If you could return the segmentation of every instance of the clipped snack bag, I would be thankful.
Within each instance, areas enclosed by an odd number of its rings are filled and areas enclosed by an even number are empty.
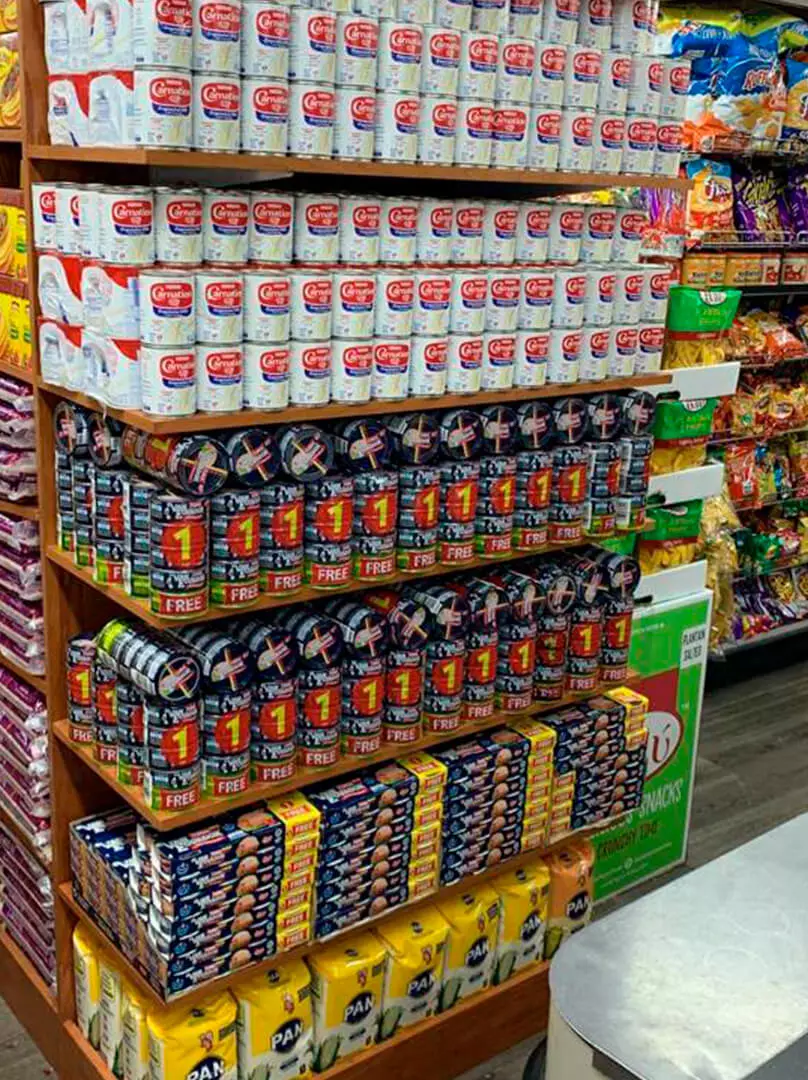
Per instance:
[[[718,398],[683,401],[658,400],[654,426],[654,447],[650,461],[652,475],[659,475],[699,466],[705,462],[707,445],[711,432],[713,415]]]
[[[726,357],[725,338],[736,315],[741,293],[739,289],[703,290],[687,286],[673,286],[670,291],[667,319],[667,329],[662,364],[665,369],[700,366],[709,366],[723,362]]]
[[[148,1014],[149,1051],[150,1063],[149,1080],[176,1080],[195,1077],[214,1077],[218,1080],[237,1080],[238,1063],[237,1050],[237,1009],[235,1000],[229,992],[211,995],[192,1004],[171,1006]]]
[[[656,573],[661,570],[688,564],[696,559],[699,549],[699,531],[703,505],[702,500],[697,499],[673,505],[649,508],[648,513],[650,523],[639,539],[637,551],[637,556],[642,574]]]
[[[710,234],[722,234],[726,240],[734,230],[732,170],[729,163],[713,161],[707,158],[696,158],[686,163],[685,169],[687,177],[693,184],[687,195],[686,217],[688,234],[693,241],[703,240]]]
[[[756,10],[748,10],[743,13],[740,30],[744,38],[754,47],[763,52],[779,54],[791,49],[799,49],[808,45],[808,23],[801,17],[795,14],[764,6]]]
[[[587,840],[575,840],[561,848],[550,852],[544,857],[550,872],[550,893],[547,930],[545,940],[545,959],[551,959],[564,940],[587,925],[591,918],[593,902],[593,881],[594,849]]]
[[[751,243],[779,242],[783,239],[783,229],[778,202],[779,185],[772,170],[756,165],[733,163],[732,170],[734,223],[739,236],[744,242]]]
[[[722,60],[712,57],[706,57],[693,60],[691,66],[691,73],[685,105],[683,124],[684,145],[693,151],[710,150],[713,133],[712,111],[715,98],[716,83]]]
[[[716,76],[711,116],[704,127],[703,134],[715,136],[720,147],[744,147],[753,139],[777,140],[781,137],[786,101],[785,86],[779,60],[775,55],[761,52],[740,42],[732,44],[732,54],[723,58]]]
[[[808,133],[808,53],[802,52],[788,55],[785,59],[786,105],[783,130],[783,138],[805,138]]]

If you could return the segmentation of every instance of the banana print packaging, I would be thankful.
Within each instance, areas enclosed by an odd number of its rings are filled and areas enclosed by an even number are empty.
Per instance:
[[[391,1037],[403,1028],[426,1019],[438,1012],[449,926],[434,905],[425,904],[412,913],[385,922],[376,934],[388,953],[383,998],[384,1002],[379,1034],[380,1041]]]
[[[149,1039],[146,1002],[132,987],[124,982],[123,1015],[123,1080],[149,1080]]]
[[[545,931],[548,913],[550,885],[550,873],[543,860],[539,859],[520,868],[497,877],[490,883],[500,898],[501,906],[494,983],[499,984],[528,964],[543,959]]]
[[[189,1006],[170,1007],[148,1015],[149,1049],[149,1066],[148,1080],[238,1080],[236,1025],[237,1013],[235,1000],[228,992],[213,995]]]
[[[233,990],[238,1008],[238,1036],[239,1080],[281,1080],[310,1077],[311,1073],[313,1030],[311,975],[303,960],[293,960],[266,971],[251,979],[239,983]]]
[[[499,897],[490,887],[482,886],[463,894],[435,902],[437,908],[450,927],[439,1010],[444,1011],[472,994],[489,986],[493,972],[499,920]]]
[[[311,959],[314,1025],[314,1070],[321,1073],[332,1066],[337,1060],[374,1043],[380,1018],[386,958],[384,946],[372,933],[358,933],[346,941],[316,953]]]

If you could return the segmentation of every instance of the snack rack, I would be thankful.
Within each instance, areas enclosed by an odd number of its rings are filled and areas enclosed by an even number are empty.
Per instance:
[[[81,1035],[75,1023],[71,934],[81,914],[71,895],[68,829],[70,821],[119,804],[124,792],[64,738],[66,703],[63,663],[66,640],[78,631],[95,629],[126,608],[157,627],[164,624],[119,588],[100,586],[56,548],[53,412],[62,397],[96,409],[91,398],[41,383],[35,344],[32,371],[28,377],[35,388],[40,530],[48,669],[44,680],[15,672],[46,693],[49,719],[52,787],[53,879],[56,927],[58,996],[54,998],[16,947],[0,932],[0,987],[7,1001],[59,1075],[70,1080],[112,1080],[112,1074]],[[194,168],[223,181],[234,171],[241,180],[296,175],[302,187],[316,177],[332,184],[350,179],[395,180],[404,188],[413,181],[451,185],[454,194],[471,191],[481,194],[552,194],[620,185],[620,176],[300,159],[259,155],[49,146],[47,127],[47,75],[44,61],[42,8],[35,0],[25,0],[20,10],[23,102],[21,131],[0,131],[0,182],[22,186],[31,234],[31,182],[50,179],[126,183],[149,180],[155,169],[171,168],[174,178]],[[539,964],[444,1014],[403,1032],[400,1036],[335,1065],[330,1076],[381,1077],[393,1068],[398,1077],[447,1079],[545,1028],[548,1008],[548,964]],[[200,414],[179,420],[151,418],[137,412],[109,410],[110,415],[148,432],[172,433],[303,420],[514,401],[576,393],[666,385],[671,378],[665,373],[576,386],[458,396],[356,406],[333,405],[314,409],[291,408],[273,414],[247,410],[219,418]],[[684,190],[688,182],[677,178],[631,176],[630,184]],[[28,254],[28,285],[35,327],[37,264],[31,237]],[[213,808],[209,801],[196,808],[192,820],[198,821],[232,808],[232,801]],[[255,786],[241,801],[246,804],[279,792]],[[162,829],[184,823],[176,813],[153,823]],[[275,607],[282,600],[264,595],[256,609]],[[295,604],[316,595],[304,588],[294,598]],[[355,771],[357,761],[342,761],[339,772]],[[294,781],[297,788],[312,779],[301,770]],[[377,760],[392,760],[400,751],[392,747]],[[516,868],[521,856],[496,869]],[[123,969],[133,971],[119,954]],[[226,988],[227,976],[215,984]],[[486,726],[497,726],[496,716]]]

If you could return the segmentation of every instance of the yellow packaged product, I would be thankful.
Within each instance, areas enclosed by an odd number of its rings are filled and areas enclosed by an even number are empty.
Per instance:
[[[441,1011],[445,1011],[469,996],[489,986],[492,978],[499,919],[499,897],[489,886],[480,886],[462,894],[435,901],[437,908],[450,927],[441,997]]]
[[[499,984],[530,963],[542,959],[544,954],[544,939],[549,903],[550,874],[545,861],[538,859],[516,870],[498,876],[490,883],[500,898],[500,914],[494,984]]]
[[[587,840],[575,840],[556,851],[548,853],[545,860],[550,872],[550,899],[546,935],[545,958],[550,959],[565,939],[585,926],[590,921],[593,901],[593,881],[594,849]]]
[[[416,808],[423,807],[441,800],[441,794],[446,784],[448,770],[444,764],[425,752],[416,752],[398,761],[399,765],[415,776],[418,782],[418,790],[416,794]]]
[[[301,792],[297,791],[269,801],[268,808],[284,825],[285,835],[289,837],[298,837],[315,833],[319,835],[320,814],[316,807],[308,801]]]
[[[387,962],[384,982],[383,1007],[379,1033],[380,1041],[390,1038],[401,1029],[430,1017],[438,1011],[449,925],[432,904],[424,904],[410,914],[387,921],[376,934],[387,952]]]
[[[123,1051],[124,981],[120,971],[107,952],[102,952],[99,958],[100,1002],[100,1052],[111,1072],[117,1077],[123,1077]]]
[[[710,287],[721,286],[724,282],[726,266],[726,256],[703,253],[690,253],[685,256],[682,262],[681,275],[681,284],[699,287]]]
[[[87,1041],[98,1051],[100,1045],[100,1009],[101,997],[99,963],[100,948],[80,922],[73,931],[73,951],[74,983],[77,1026]]]
[[[149,1080],[149,1042],[146,1001],[128,984],[124,982],[123,1021],[123,1080]]]
[[[626,726],[631,728],[635,723],[643,725],[650,703],[649,699],[644,695],[628,687],[617,687],[606,692],[605,696],[617,702],[626,709]]]
[[[312,978],[314,1032],[313,1067],[315,1072],[325,1071],[339,1059],[374,1044],[381,1012],[386,956],[384,948],[373,934],[362,931],[335,945],[316,952],[309,960]]]
[[[238,1080],[237,1027],[237,1010],[235,1000],[229,992],[215,994],[189,1005],[178,1005],[150,1013],[147,1020],[149,1039],[150,1080]]]
[[[303,959],[283,963],[253,978],[238,983],[233,990],[238,1010],[238,1040],[239,1080],[281,1080],[285,1077],[307,1077],[311,1075],[313,1025],[311,975]]]
[[[763,281],[763,259],[759,253],[750,252],[727,254],[726,259],[723,284],[730,286],[743,286],[760,285]]]
[[[19,35],[15,32],[0,34],[0,127],[7,128],[19,127],[21,123],[21,98],[20,75]]]

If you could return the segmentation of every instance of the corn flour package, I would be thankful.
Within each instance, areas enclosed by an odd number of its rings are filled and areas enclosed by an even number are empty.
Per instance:
[[[376,934],[387,952],[382,1015],[379,1034],[380,1040],[388,1039],[403,1028],[432,1016],[438,1011],[449,925],[434,905],[425,904],[408,916],[404,915],[386,922]]]
[[[545,933],[549,906],[550,874],[545,861],[539,859],[520,868],[496,877],[490,884],[500,898],[500,910],[499,929],[493,982],[498,985],[528,964],[543,958]]]
[[[132,987],[125,983],[123,1002],[123,1080],[149,1080],[149,1039],[146,1002]]]
[[[100,1007],[100,1052],[108,1067],[115,1077],[121,1078],[123,1074],[123,1046],[124,1030],[123,1025],[124,981],[120,972],[107,953],[102,952],[99,959]]]
[[[311,976],[308,968],[302,959],[289,961],[238,984],[233,990],[238,1009],[238,1038],[239,1080],[281,1080],[294,1077],[307,1077],[311,1075],[313,1028]]]
[[[450,927],[440,1002],[441,1011],[445,1011],[472,994],[489,986],[492,978],[499,921],[499,897],[493,889],[482,886],[461,895],[449,897],[435,904]]]
[[[381,1009],[386,957],[384,945],[371,933],[357,933],[344,942],[316,953],[309,961],[312,977],[314,1029],[314,1046],[313,1067],[316,1072],[325,1071],[339,1059],[373,1044],[376,1038]]]
[[[235,1000],[228,992],[213,995],[189,1006],[170,1007],[148,1015],[149,1051],[149,1080],[238,1080],[237,1043],[237,1012]]]
[[[550,894],[545,947],[545,959],[551,959],[563,941],[589,923],[591,916],[593,900],[593,881],[594,849],[587,840],[570,842],[565,847],[549,853],[545,858],[550,872]]]
[[[101,998],[99,964],[99,948],[81,924],[77,924],[73,934],[73,951],[74,979],[77,1025],[85,1038],[97,1051],[100,1047],[100,1004]]]

